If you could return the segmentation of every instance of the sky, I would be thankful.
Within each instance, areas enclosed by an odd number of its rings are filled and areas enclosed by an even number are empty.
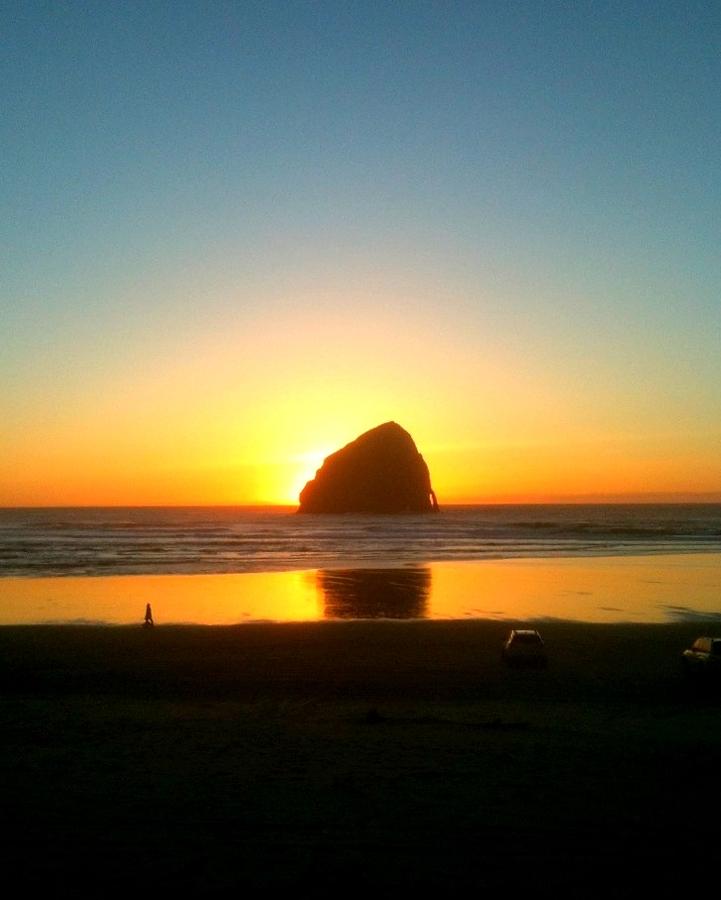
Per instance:
[[[380,422],[395,420],[411,433],[428,464],[440,503],[721,498],[721,6],[714,2],[342,2],[4,2],[0,2],[0,206],[0,506],[292,503],[325,456]]]

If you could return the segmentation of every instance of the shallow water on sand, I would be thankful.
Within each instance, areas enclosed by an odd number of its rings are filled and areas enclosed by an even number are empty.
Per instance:
[[[187,623],[222,625],[259,621],[291,622],[330,619],[461,619],[476,618],[521,621],[560,619],[594,622],[659,622],[690,621],[721,622],[721,553],[677,553],[671,554],[546,558],[523,558],[409,565],[395,568],[381,566],[235,574],[145,575],[82,577],[0,578],[0,624],[71,623],[129,624],[142,621],[146,603],[151,603],[156,624]]]

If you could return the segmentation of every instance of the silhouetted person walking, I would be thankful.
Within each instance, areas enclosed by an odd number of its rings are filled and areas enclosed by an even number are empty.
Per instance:
[[[150,603],[147,603],[146,606],[144,622],[144,628],[153,627],[154,624],[151,607]]]

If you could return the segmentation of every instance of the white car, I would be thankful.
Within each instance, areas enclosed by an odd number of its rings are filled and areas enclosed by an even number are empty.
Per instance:
[[[682,664],[685,672],[690,675],[709,675],[718,676],[721,672],[721,638],[717,637],[702,636],[696,639],[691,647],[683,651],[682,658]]]
[[[537,667],[546,667],[548,661],[544,643],[538,631],[530,629],[512,629],[503,645],[502,656],[507,665]]]

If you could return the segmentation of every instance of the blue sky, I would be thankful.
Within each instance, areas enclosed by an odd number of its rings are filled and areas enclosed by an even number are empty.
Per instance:
[[[539,374],[546,391],[561,397],[569,423],[590,406],[595,429],[651,437],[696,435],[693,452],[711,465],[705,489],[721,490],[711,459],[720,440],[721,234],[721,7],[714,3],[555,2],[533,3],[2,3],[2,245],[0,365],[10,449],[15,459],[61,405],[77,413],[65,426],[86,427],[83,411],[147,364],[160,379],[180,354],[187,359],[236,328],[244,340],[318,314],[378,320],[391,307],[417,324],[423,338],[485,357]],[[268,367],[283,367],[265,346]]]

